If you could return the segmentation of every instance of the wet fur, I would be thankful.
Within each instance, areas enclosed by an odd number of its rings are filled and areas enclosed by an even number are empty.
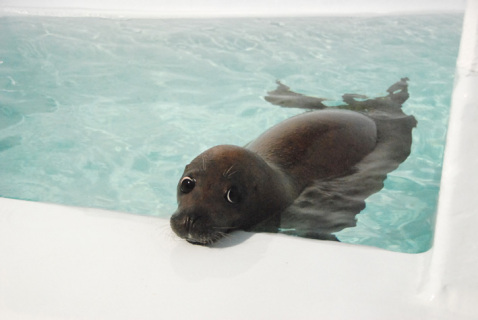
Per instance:
[[[337,240],[333,233],[356,225],[356,215],[365,208],[365,199],[382,188],[388,173],[396,169],[409,156],[412,140],[412,130],[416,125],[415,117],[404,114],[402,104],[409,98],[407,82],[408,78],[403,78],[388,89],[389,95],[369,100],[362,95],[348,94],[343,96],[344,105],[328,108],[321,102],[325,99],[306,96],[292,91],[286,86],[279,82],[276,90],[269,92],[265,99],[274,105],[312,110],[334,109],[354,111],[372,120],[376,128],[376,141],[372,150],[365,153],[351,163],[350,168],[346,165],[335,173],[322,176],[311,170],[317,169],[318,164],[313,164],[311,168],[293,168],[291,163],[279,163],[282,158],[294,160],[294,154],[276,156],[287,151],[279,147],[287,143],[279,142],[277,151],[269,145],[258,146],[253,143],[243,148],[228,146],[212,148],[199,156],[187,167],[183,176],[190,174],[202,175],[200,190],[193,196],[184,197],[178,189],[178,199],[180,206],[171,219],[171,226],[178,235],[193,243],[210,244],[225,236],[228,232],[239,229],[260,232],[282,232],[316,239]],[[223,180],[240,180],[251,189],[248,196],[253,198],[257,192],[261,197],[230,210],[221,209],[221,199],[214,194],[225,191],[214,185]],[[269,190],[264,180],[273,179],[275,190]],[[216,177],[209,177],[217,170],[221,170]],[[244,160],[244,155],[240,152],[244,152],[252,160]],[[210,165],[214,169],[204,178]],[[282,171],[293,178],[283,177]],[[301,137],[300,142],[309,143]],[[263,143],[268,144],[267,139],[262,139]],[[270,169],[271,164],[279,168]],[[325,152],[334,152],[328,148]],[[314,176],[312,180],[304,178]]]

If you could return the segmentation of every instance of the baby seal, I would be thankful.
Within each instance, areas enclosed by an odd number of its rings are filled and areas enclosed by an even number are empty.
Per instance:
[[[170,222],[173,231],[180,237],[194,244],[211,244],[233,230],[276,232],[291,233],[311,238],[337,240],[332,233],[355,224],[355,215],[365,207],[363,199],[382,188],[387,173],[395,169],[410,154],[411,132],[416,123],[414,117],[403,114],[401,105],[404,95],[408,96],[407,85],[401,84],[401,92],[391,92],[388,96],[364,101],[354,100],[359,95],[344,95],[347,105],[330,108],[321,103],[324,99],[302,96],[280,83],[278,88],[267,95],[266,100],[277,105],[319,110],[304,113],[286,120],[272,127],[246,146],[220,145],[207,150],[195,158],[186,167],[177,187],[178,210],[172,215]]]

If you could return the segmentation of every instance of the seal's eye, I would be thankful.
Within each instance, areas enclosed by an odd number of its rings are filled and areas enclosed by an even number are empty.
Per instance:
[[[236,187],[232,187],[226,192],[225,196],[226,200],[230,203],[235,204],[241,201],[241,196],[239,191]]]
[[[194,189],[196,181],[193,179],[189,177],[183,177],[180,183],[180,188],[181,192],[185,193],[189,193],[190,192]]]

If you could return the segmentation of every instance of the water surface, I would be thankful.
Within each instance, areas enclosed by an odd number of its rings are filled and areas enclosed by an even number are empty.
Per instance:
[[[337,236],[344,242],[366,244],[402,252],[422,252],[431,246],[455,65],[461,31],[462,14],[400,16],[240,19],[169,19],[165,20],[27,17],[0,17],[0,179],[0,195],[5,197],[100,208],[168,218],[176,208],[175,187],[185,165],[199,153],[212,146],[222,143],[244,145],[274,124],[302,111],[278,108],[267,103],[262,97],[275,87],[275,80],[279,79],[296,91],[330,99],[330,105],[337,103],[343,93],[361,93],[372,97],[384,95],[387,87],[405,75],[410,78],[410,98],[404,105],[404,111],[417,117],[418,126],[414,131],[411,157],[386,179],[384,189],[367,200],[367,207],[358,217],[358,227],[342,230]]]

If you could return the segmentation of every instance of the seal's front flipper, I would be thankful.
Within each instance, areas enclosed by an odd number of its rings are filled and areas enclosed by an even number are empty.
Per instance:
[[[365,203],[364,199],[371,193],[370,190],[360,190],[360,179],[363,175],[359,174],[328,181],[318,181],[305,189],[292,205],[282,212],[281,217],[279,232],[308,238],[324,240],[338,240],[333,233],[356,225],[356,215],[362,211],[365,207]],[[382,183],[385,177],[379,177],[376,182]],[[380,188],[372,188],[376,190]]]
[[[291,91],[289,87],[284,85],[280,81],[276,81],[278,87],[273,91],[268,92],[268,96],[265,96],[265,100],[275,105],[283,107],[295,108],[310,109],[308,110],[317,109],[323,109],[328,108],[321,102],[327,99],[311,97]]]

